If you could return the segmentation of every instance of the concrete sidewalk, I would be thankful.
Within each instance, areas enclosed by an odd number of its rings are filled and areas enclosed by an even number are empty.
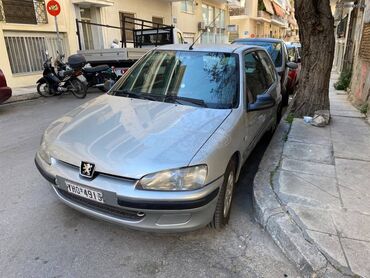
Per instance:
[[[255,207],[258,221],[264,226],[289,258],[295,262],[305,276],[315,275],[324,277],[361,276],[370,278],[370,127],[360,112],[351,105],[343,92],[334,90],[332,83],[330,88],[331,114],[331,124],[323,129],[306,124],[300,119],[294,119],[291,128],[283,123],[268,149],[254,184]],[[288,136],[284,136],[284,132],[288,132]],[[270,180],[266,180],[269,174]]]

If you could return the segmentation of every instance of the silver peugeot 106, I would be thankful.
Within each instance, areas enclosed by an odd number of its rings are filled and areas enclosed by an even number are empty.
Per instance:
[[[75,109],[51,124],[45,132],[35,159],[36,165],[42,175],[48,180],[59,199],[69,206],[91,216],[136,229],[158,231],[185,231],[200,228],[208,224],[217,229],[222,228],[228,222],[235,184],[238,179],[241,167],[256,144],[265,132],[274,130],[279,117],[281,98],[279,81],[273,62],[265,50],[255,46],[237,45],[205,46],[169,45],[154,49],[141,58],[113,87],[108,94],[96,98]]]

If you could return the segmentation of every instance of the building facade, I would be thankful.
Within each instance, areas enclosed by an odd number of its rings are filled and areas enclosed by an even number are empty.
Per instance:
[[[240,5],[240,0],[189,0],[185,1],[171,0],[59,0],[61,7],[61,12],[57,19],[62,42],[57,40],[54,18],[46,13],[46,0],[0,0],[0,68],[4,71],[10,87],[19,87],[33,85],[40,76],[42,69],[42,63],[45,58],[46,49],[54,58],[59,45],[67,56],[74,53],[79,49],[94,49],[109,48],[113,40],[121,40],[122,34],[121,26],[123,16],[143,19],[152,22],[169,25],[173,25],[183,32],[184,37],[187,42],[191,43],[199,36],[199,43],[222,43],[228,41],[229,9],[228,1],[235,6]],[[115,26],[119,28],[107,28],[97,25],[92,25],[87,23]],[[80,36],[75,35],[78,30]]]
[[[232,8],[230,12],[230,18],[231,24],[235,26],[235,31],[229,35],[231,35],[230,41],[238,38],[246,38],[263,37],[280,38],[289,41],[298,41],[298,26],[294,17],[294,4],[289,0],[243,0],[240,8]]]

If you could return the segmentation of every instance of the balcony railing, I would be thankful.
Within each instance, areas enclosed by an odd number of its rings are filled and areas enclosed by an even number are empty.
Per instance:
[[[273,14],[271,19],[276,21],[282,24],[283,25],[289,26],[288,25],[288,24],[287,20],[278,16],[274,15]]]
[[[36,24],[40,23],[45,24],[48,22],[48,19],[45,6],[45,0],[20,0],[16,1],[10,0],[0,0],[0,21],[4,21],[9,23],[32,24]]]
[[[230,16],[237,16],[246,15],[246,11],[245,8],[241,7],[242,8],[231,8],[229,12]]]

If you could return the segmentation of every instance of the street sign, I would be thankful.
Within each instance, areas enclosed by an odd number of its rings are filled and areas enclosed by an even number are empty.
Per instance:
[[[47,12],[51,15],[55,17],[59,15],[61,10],[60,4],[57,1],[53,0],[52,0],[47,3]]]

